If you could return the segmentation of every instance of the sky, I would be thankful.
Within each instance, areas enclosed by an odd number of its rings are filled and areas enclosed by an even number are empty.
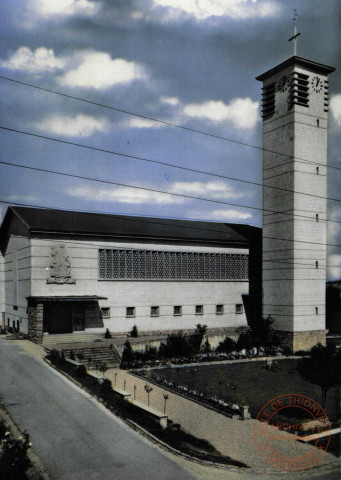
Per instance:
[[[298,12],[298,55],[337,68],[330,78],[330,105],[328,137],[329,164],[340,167],[341,87],[340,22],[341,4],[339,0],[38,0],[2,0],[0,56],[0,76],[68,95],[63,96],[0,78],[0,127],[71,142],[76,146],[0,128],[1,161],[69,174],[61,175],[0,164],[0,207],[0,222],[9,204],[17,203],[45,207],[86,211],[262,225],[262,187],[224,177],[236,178],[247,182],[262,183],[262,155],[261,84],[254,78],[293,55],[293,45],[287,41],[293,34],[293,9]],[[341,202],[328,201],[328,245],[341,245]],[[328,280],[341,278],[341,247],[330,246],[328,250]],[[328,197],[341,199],[341,170],[329,169]],[[132,156],[210,173],[210,175],[139,160]],[[68,176],[75,175],[96,179],[102,182]],[[213,200],[209,202],[188,197],[198,197]],[[176,128],[166,123],[176,124],[187,128]],[[203,135],[186,129],[208,133]]]

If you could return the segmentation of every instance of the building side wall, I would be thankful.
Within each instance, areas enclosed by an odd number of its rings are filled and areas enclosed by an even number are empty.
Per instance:
[[[107,297],[107,300],[99,300],[100,308],[110,308],[110,317],[103,318],[104,326],[101,330],[108,328],[113,332],[128,332],[135,324],[140,331],[153,331],[193,329],[197,323],[204,323],[210,328],[247,326],[245,313],[236,313],[236,305],[243,305],[242,294],[248,294],[248,281],[195,281],[143,280],[99,280],[98,254],[100,248],[135,248],[167,251],[195,251],[215,253],[249,253],[244,249],[234,249],[203,247],[192,247],[176,245],[138,244],[118,242],[83,242],[75,240],[61,241],[37,239],[32,239],[32,296],[55,296],[94,295]],[[71,263],[71,276],[77,282],[73,284],[47,284],[51,259],[51,248],[59,243],[65,244]],[[173,316],[173,306],[182,306],[182,316]],[[135,316],[126,318],[126,307],[135,307]],[[151,306],[159,306],[159,316],[151,317]],[[195,305],[203,305],[203,315],[195,315]],[[216,305],[224,305],[224,314],[216,314]]]
[[[4,262],[4,258],[1,252],[0,253],[0,316],[1,314],[0,321],[0,327],[4,327],[5,325],[5,283]]]
[[[17,328],[24,333],[28,333],[27,306],[27,302],[26,298],[30,295],[31,277],[31,261],[30,240],[26,238],[11,236],[8,243],[3,259],[4,276],[5,320],[5,325]]]

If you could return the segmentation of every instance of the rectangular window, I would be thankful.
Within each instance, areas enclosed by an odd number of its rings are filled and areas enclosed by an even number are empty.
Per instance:
[[[216,314],[219,315],[223,314],[224,312],[224,305],[216,305]]]
[[[187,280],[191,281],[195,280],[199,281],[204,280],[209,281],[230,280],[234,279],[239,280],[248,280],[248,255],[244,254],[207,253],[193,252],[173,252],[159,251],[122,249],[118,250],[112,249],[99,249],[99,261],[98,265],[99,273],[99,279],[106,280],[139,280],[143,279],[152,280]]]
[[[159,315],[159,306],[152,306],[151,309],[151,316],[154,317],[158,317]]]
[[[182,306],[174,306],[173,313],[174,316],[181,316],[182,314]]]
[[[126,317],[135,317],[135,307],[127,307],[126,310]]]
[[[196,305],[195,308],[195,314],[198,315],[203,315],[203,305]]]
[[[110,318],[110,308],[108,307],[104,307],[102,308],[101,309],[101,317],[104,318]]]
[[[243,305],[244,304],[236,304],[235,307],[235,313],[238,314],[242,314],[244,312]]]

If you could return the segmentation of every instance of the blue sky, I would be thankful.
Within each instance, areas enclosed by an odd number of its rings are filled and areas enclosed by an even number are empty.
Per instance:
[[[60,0],[3,0],[0,51],[0,75],[136,113],[260,147],[262,143],[262,126],[260,116],[261,85],[254,77],[293,55],[292,45],[287,42],[293,31],[293,8],[298,9],[299,55],[338,68],[330,77],[331,107],[329,122],[329,163],[341,167],[340,153],[341,100],[340,37],[339,26],[341,7],[340,0]],[[0,165],[0,200],[40,206],[80,210],[245,223],[261,226],[262,187],[144,162],[0,130],[2,159],[9,162],[186,195],[203,197],[225,203],[212,203],[55,175]],[[7,127],[130,155],[142,157],[259,183],[263,182],[261,150],[164,125],[0,79],[1,125]],[[329,247],[329,278],[341,278],[341,248]],[[329,197],[340,198],[341,170],[329,170]],[[328,222],[328,244],[341,244],[341,224]],[[340,202],[329,202],[329,219],[341,221]],[[0,203],[0,218],[8,206]],[[234,205],[252,206],[256,209],[238,207]]]

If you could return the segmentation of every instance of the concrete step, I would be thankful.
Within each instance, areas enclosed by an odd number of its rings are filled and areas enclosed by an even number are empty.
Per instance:
[[[67,344],[68,343],[88,343],[100,339],[104,339],[104,334],[84,333],[64,334],[58,334],[44,335],[43,340],[43,346],[51,345],[55,345],[63,343]]]
[[[120,357],[116,350],[114,346],[110,345],[100,346],[97,347],[93,345],[91,347],[87,346],[81,347],[81,346],[74,348],[67,347],[62,349],[66,357],[70,357],[71,351],[72,351],[78,361],[80,353],[83,357],[82,362],[88,367],[95,367],[100,364],[106,366],[107,368],[112,367],[118,367],[120,363]]]

